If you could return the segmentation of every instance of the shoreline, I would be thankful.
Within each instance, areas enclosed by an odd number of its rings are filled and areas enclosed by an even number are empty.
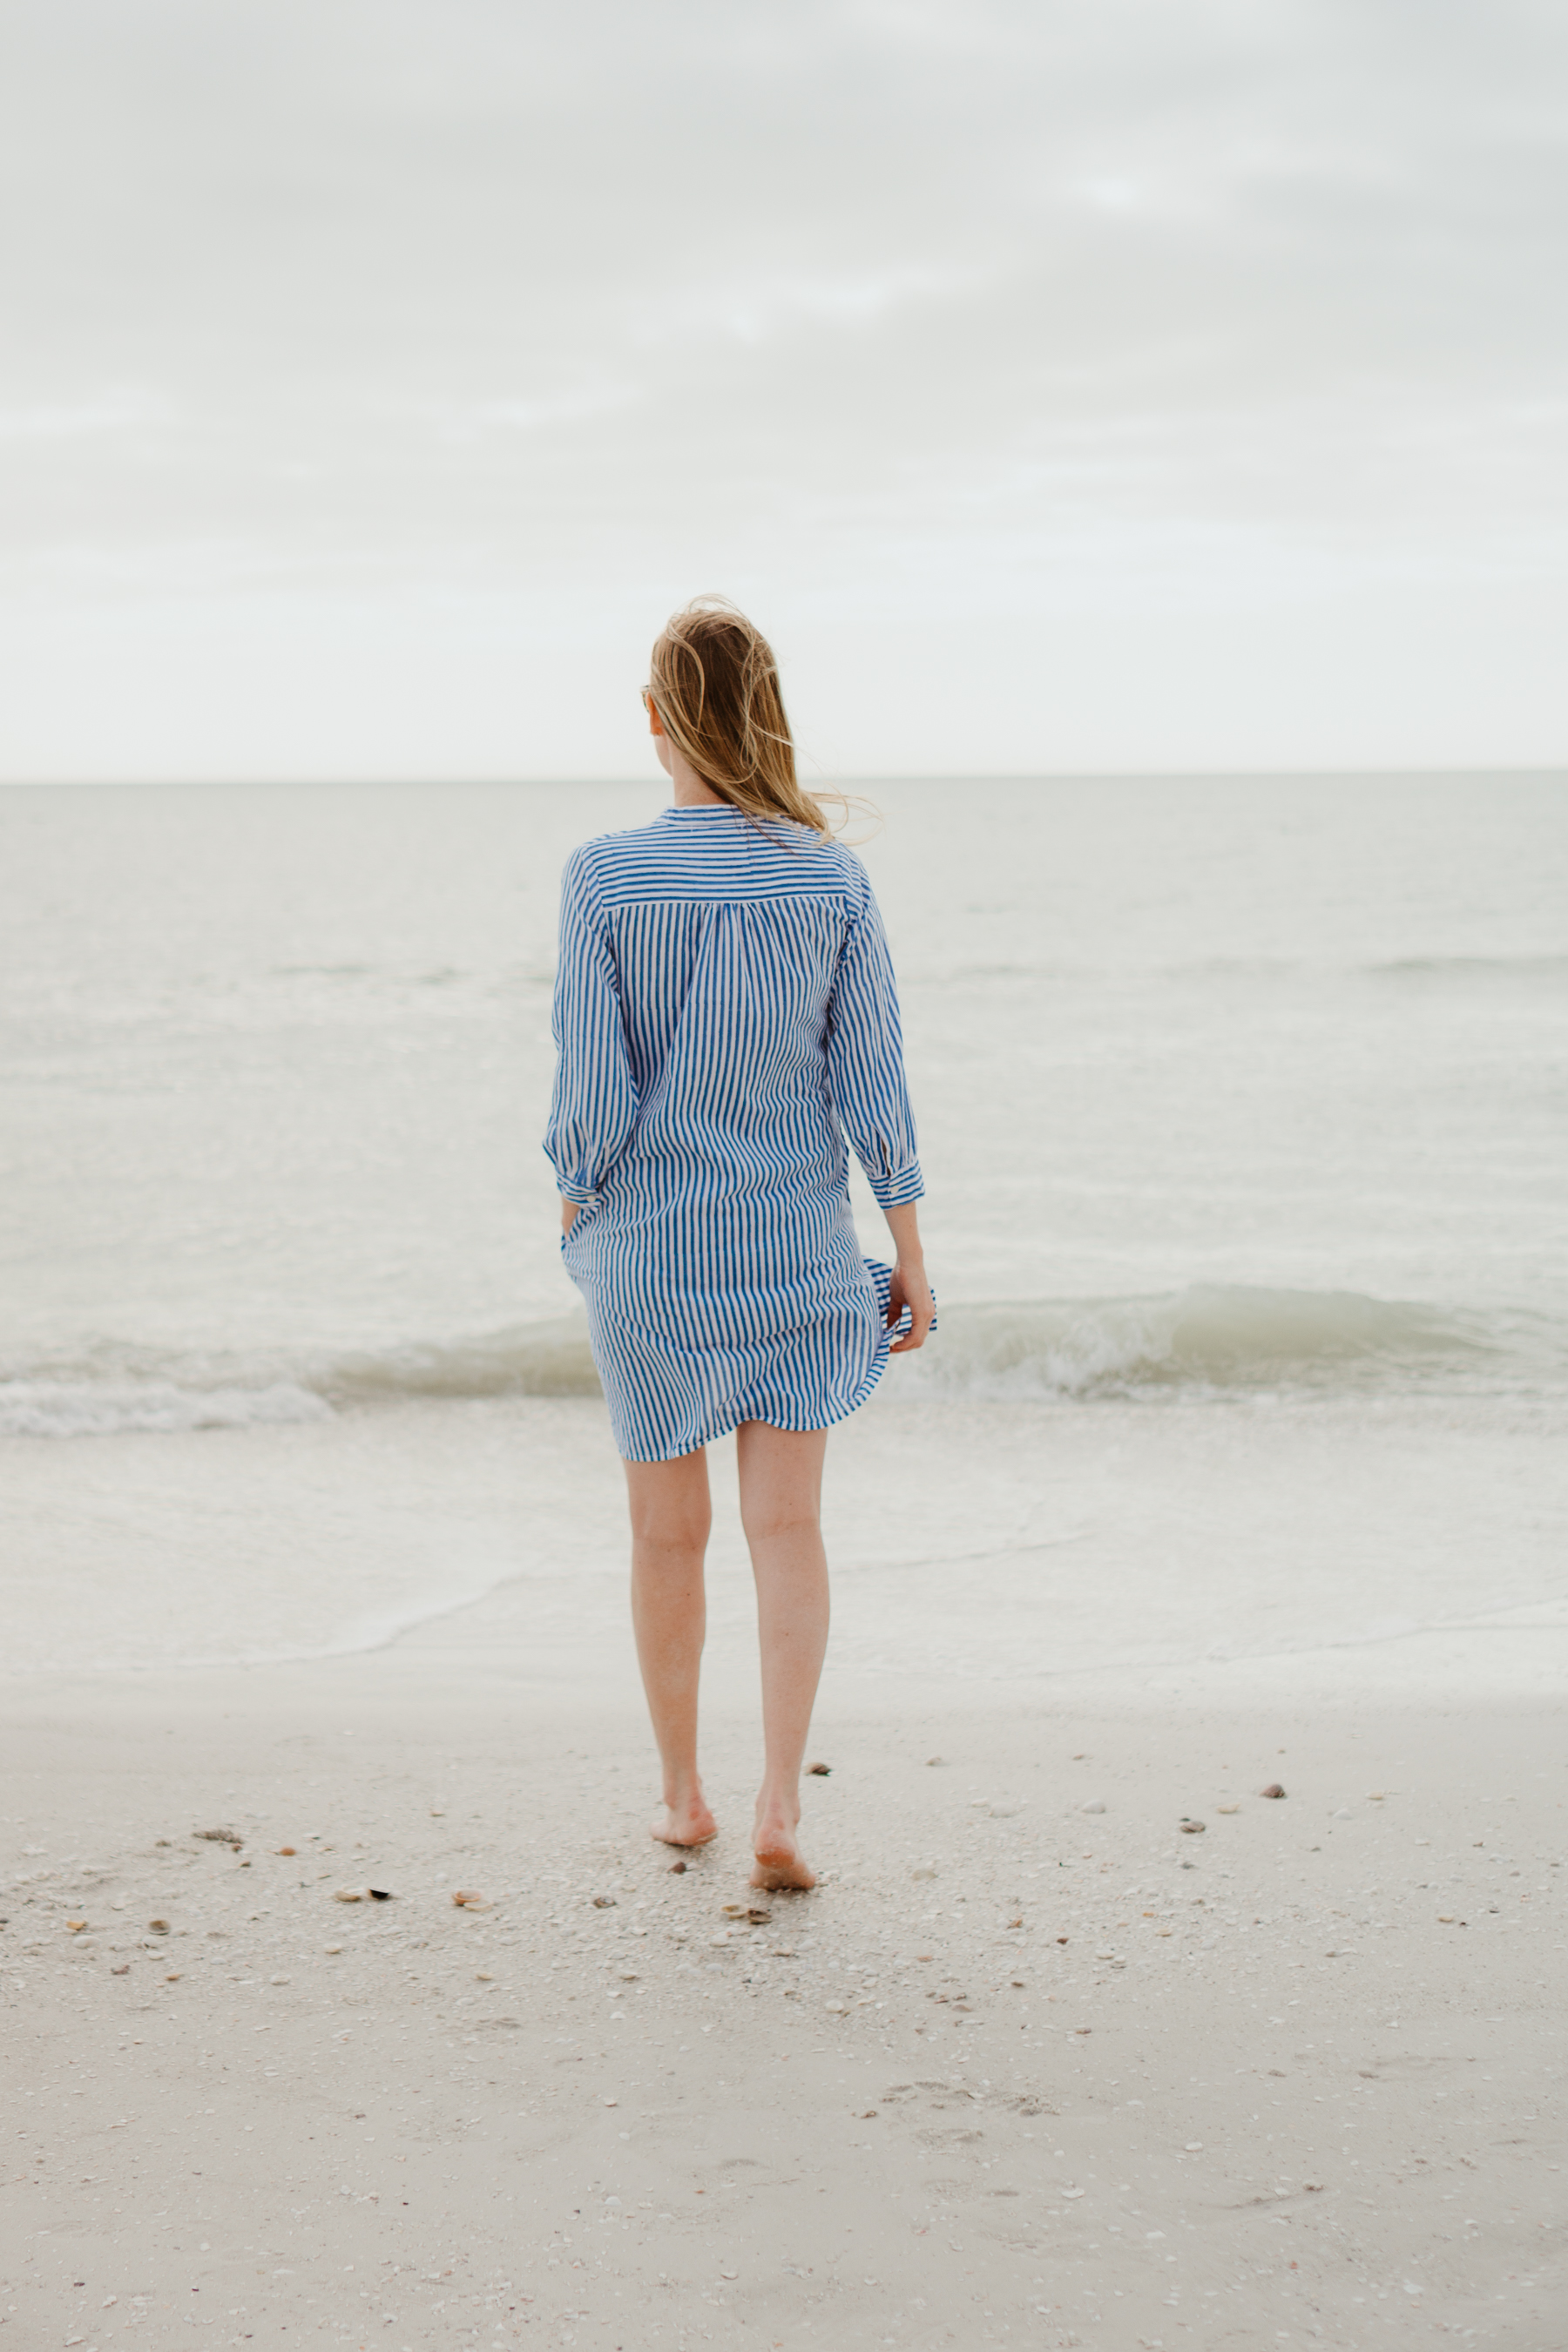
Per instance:
[[[760,1756],[751,1599],[725,1449],[719,1448],[703,1752],[721,1837],[678,1869],[646,1833],[658,1787],[626,1613],[620,1486],[597,1405],[524,1400],[372,1412],[316,1427],[8,1446],[14,1663],[5,1683],[0,2038],[15,2118],[4,2175],[0,2344],[187,2344],[193,2319],[226,2346],[310,2336],[404,2352],[475,2343],[675,2352],[683,2345],[1200,2347],[1465,2340],[1540,2352],[1563,2304],[1564,2134],[1544,2095],[1561,2069],[1568,1789],[1553,1530],[1565,1457],[1537,1416],[1456,1424],[1438,1412],[868,1407],[828,1453],[836,1622],[805,1793],[814,1894],[757,1899],[744,1836]],[[173,1664],[195,1630],[236,1644],[342,1625],[421,1591],[445,1602],[383,1644],[289,1663]],[[110,1659],[130,1631],[141,1664],[68,1669],[50,1662],[92,1637]]]

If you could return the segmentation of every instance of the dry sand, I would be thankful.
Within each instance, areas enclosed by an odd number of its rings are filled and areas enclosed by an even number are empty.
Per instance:
[[[656,1790],[626,1640],[524,1642],[512,1617],[479,1608],[416,1625],[377,1653],[261,1667],[38,1675],[10,1685],[4,1737],[5,2219],[0,2348],[313,2342],[391,2347],[958,2345],[1271,2347],[1459,2341],[1545,2352],[1568,2342],[1562,2126],[1564,1772],[1558,1707],[1549,1697],[1380,1693],[1361,1666],[1339,1698],[1215,1666],[1173,1694],[886,1674],[856,1664],[855,1603],[820,1715],[806,1819],[819,1890],[751,1905],[744,1837],[756,1749],[743,1622],[715,1635],[708,1774],[724,1833],[682,1872],[645,1834]],[[144,1440],[178,1513],[181,1445]],[[72,1448],[30,1454],[27,1477],[66,1479]]]

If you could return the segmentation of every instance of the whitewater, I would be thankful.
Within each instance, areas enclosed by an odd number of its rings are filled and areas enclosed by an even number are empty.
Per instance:
[[[1211,1565],[1254,1542],[1217,1456],[1267,1430],[1270,1492],[1300,1530],[1336,1486],[1346,1515],[1304,1558],[1277,1545],[1253,1569],[1305,1646],[1359,1624],[1423,1624],[1452,1550],[1448,1618],[1465,1622],[1477,1545],[1508,1559],[1508,1604],[1559,1617],[1561,1420],[1568,1404],[1568,783],[1550,775],[888,782],[857,824],[897,957],[929,1198],[922,1213],[942,1329],[834,1446],[840,1571],[850,1586],[908,1567],[892,1661],[958,1654],[940,1605],[914,1609],[920,1559],[984,1556],[996,1624],[965,1622],[960,1649],[976,1673],[1032,1671],[1005,1628],[1005,1595],[1058,1542],[1121,1587],[1151,1640],[1127,1671],[1215,1650],[1184,1627],[1168,1569],[1173,1528],[1205,1518]],[[600,1622],[584,1596],[620,1574],[619,1484],[538,1140],[548,1091],[557,876],[574,842],[657,812],[653,784],[17,789],[0,793],[0,1417],[16,1604],[12,1672],[74,1657],[108,1665],[321,1655],[374,1644],[513,1585]],[[1086,1465],[1110,1447],[1160,1461],[1165,1507],[1098,1559]],[[882,1526],[876,1480],[919,1457],[919,1528]],[[1397,1427],[1399,1508],[1365,1448]],[[862,1245],[879,1250],[880,1219],[857,1179]]]

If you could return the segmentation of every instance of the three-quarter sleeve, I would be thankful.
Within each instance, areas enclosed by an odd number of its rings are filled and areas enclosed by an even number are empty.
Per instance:
[[[567,862],[563,882],[559,957],[552,1007],[552,1030],[558,1058],[544,1150],[555,1168],[560,1192],[582,1208],[595,1205],[602,1184],[632,1135],[638,1103],[626,1046],[619,984],[607,927],[588,857],[580,849]]]
[[[901,1033],[895,980],[879,909],[868,881],[860,902],[853,910],[836,974],[827,1016],[826,1057],[829,1090],[837,1113],[880,1206],[887,1208],[920,1200],[924,1190],[902,1059]]]

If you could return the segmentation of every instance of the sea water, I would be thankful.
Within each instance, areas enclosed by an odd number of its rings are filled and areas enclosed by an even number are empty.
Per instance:
[[[299,1650],[355,1646],[533,1566],[617,1559],[616,1477],[577,1300],[559,1265],[553,1177],[542,1157],[558,872],[574,842],[658,814],[661,779],[647,784],[12,789],[0,795],[0,1427],[13,1501],[8,1572],[32,1593],[38,1664],[81,1641],[83,1591],[106,1660],[142,1655],[132,1561],[177,1579],[184,1546],[197,1621],[147,1656],[279,1655],[273,1617],[293,1612]],[[1519,1590],[1562,1594],[1530,1546],[1556,1508],[1568,1352],[1568,779],[1437,775],[886,782],[856,821],[897,959],[928,1197],[921,1216],[943,1324],[923,1359],[893,1365],[851,1458],[864,1465],[910,1430],[966,1432],[950,1478],[921,1503],[926,1529],[1003,1525],[1001,1470],[973,1471],[996,1431],[1014,1461],[1125,1441],[1158,1447],[1180,1425],[1173,1462],[1259,1412],[1300,1433],[1297,1472],[1326,1429],[1382,1414],[1425,1432],[1402,1470],[1413,1504],[1441,1487],[1458,1433],[1508,1447]],[[454,1465],[457,1404],[486,1409],[485,1459],[505,1464],[482,1532],[400,1562],[399,1537]],[[255,1478],[313,1587],[279,1601],[278,1560],[213,1567],[205,1520],[224,1433],[223,1492]],[[331,1571],[298,1503],[334,1463]],[[875,1204],[856,1177],[863,1246],[886,1246]],[[385,1438],[395,1422],[399,1507],[388,1507]],[[93,1496],[64,1538],[61,1496]],[[558,1426],[542,1450],[522,1399]]]

